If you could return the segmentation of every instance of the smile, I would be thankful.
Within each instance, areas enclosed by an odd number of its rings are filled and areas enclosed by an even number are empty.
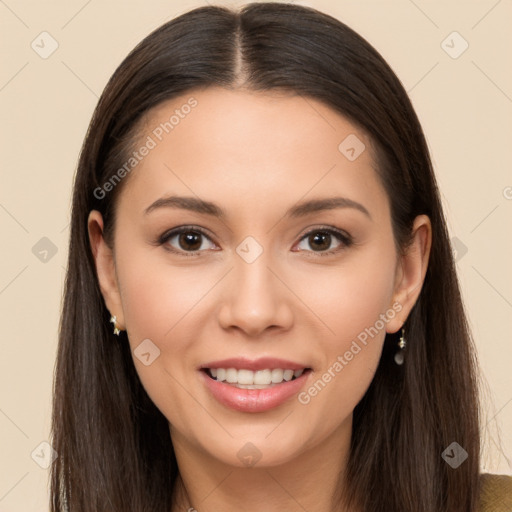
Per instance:
[[[205,370],[209,376],[217,381],[226,383],[241,389],[265,389],[280,384],[284,381],[289,382],[301,376],[306,369],[300,369],[296,370],[276,368],[253,371],[248,369],[224,368],[207,368]]]
[[[285,404],[289,399],[301,391],[313,370],[304,364],[273,358],[263,358],[256,360],[252,360],[241,358],[233,358],[220,361],[210,362],[198,368],[200,377],[212,397],[223,406],[242,412],[264,412]]]

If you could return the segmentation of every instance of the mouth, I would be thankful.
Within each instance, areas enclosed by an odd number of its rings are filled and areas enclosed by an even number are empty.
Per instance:
[[[256,360],[251,360],[243,358],[233,358],[220,361],[210,362],[198,368],[201,380],[216,401],[226,407],[242,412],[254,413],[267,411],[282,405],[287,402],[305,386],[313,370],[312,368],[303,364],[274,358],[263,358]]]
[[[309,367],[297,369],[269,368],[255,371],[248,369],[238,369],[232,367],[228,368],[203,368],[201,369],[207,376],[213,380],[227,384],[240,389],[267,389],[281,384],[284,382],[291,382],[302,376],[303,374],[312,371]]]

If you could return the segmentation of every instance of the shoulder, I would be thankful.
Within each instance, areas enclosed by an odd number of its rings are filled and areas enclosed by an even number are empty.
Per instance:
[[[480,475],[480,498],[478,512],[508,512],[512,511],[512,476],[485,473]]]

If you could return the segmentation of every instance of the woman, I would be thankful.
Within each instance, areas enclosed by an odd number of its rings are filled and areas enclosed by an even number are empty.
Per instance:
[[[195,9],[165,24],[142,41],[113,74],[96,109],[82,150],[74,187],[69,260],[57,361],[52,441],[59,456],[52,468],[52,511],[96,511],[261,510],[463,512],[501,509],[483,501],[489,492],[506,507],[508,477],[479,476],[479,425],[476,364],[437,186],[421,126],[400,82],[376,50],[343,23],[310,8],[276,3],[247,5],[238,12],[213,6]]]

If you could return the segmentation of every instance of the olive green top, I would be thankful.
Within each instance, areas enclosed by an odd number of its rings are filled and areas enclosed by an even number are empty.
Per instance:
[[[478,512],[512,512],[512,476],[491,474],[485,473],[480,476],[481,480],[480,504],[479,505]]]

